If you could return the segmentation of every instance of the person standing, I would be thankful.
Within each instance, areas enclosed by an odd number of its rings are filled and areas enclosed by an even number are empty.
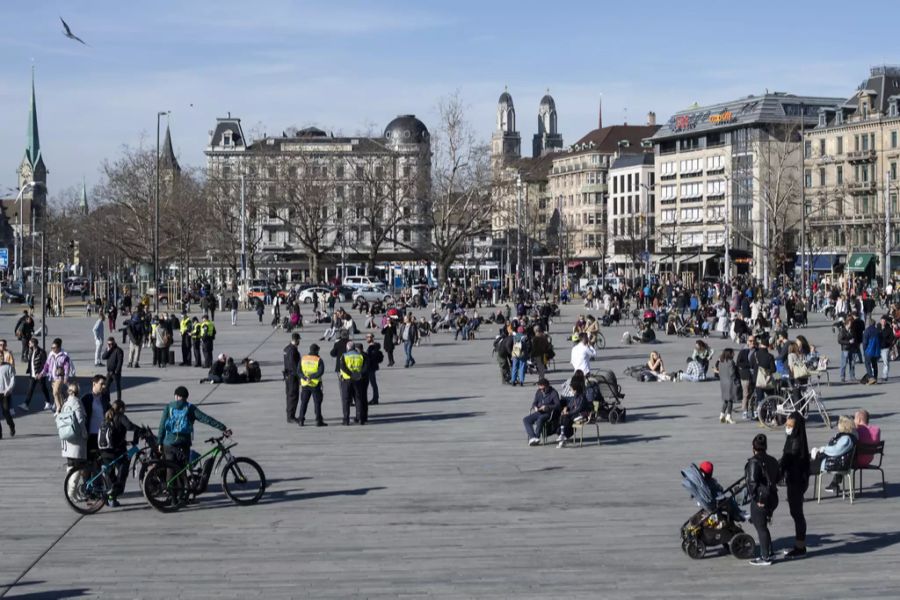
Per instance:
[[[756,566],[768,566],[772,564],[772,545],[768,524],[778,504],[777,483],[779,472],[778,462],[767,453],[767,437],[763,434],[757,434],[752,441],[753,456],[748,460],[745,466],[745,475],[747,490],[747,496],[750,502],[751,522],[757,530],[759,546],[759,556],[749,562]]]
[[[529,345],[529,341],[525,333],[524,327],[519,326],[513,337],[513,342],[511,354],[512,360],[510,385],[515,386],[518,380],[519,386],[524,386],[525,373],[527,368],[527,358],[530,352]]]
[[[12,352],[8,349],[7,345],[7,341],[4,339],[0,339],[0,363],[11,364],[15,370],[15,360]]]
[[[111,335],[116,329],[116,322],[118,314],[118,311],[116,307],[113,303],[110,303],[109,308],[107,313],[108,321],[108,329]]]
[[[740,350],[738,354],[735,362],[741,386],[741,397],[742,419],[747,420],[753,418],[755,392],[754,388],[755,384],[755,373],[752,367],[751,360],[756,351],[756,342],[754,336],[749,336],[747,340],[746,347]]]
[[[740,395],[741,391],[741,383],[734,360],[734,351],[730,348],[726,348],[722,352],[717,363],[716,368],[719,376],[722,405],[719,419],[720,423],[734,424],[732,417],[733,405]]]
[[[95,347],[94,362],[94,366],[102,366],[101,357],[103,352],[104,336],[104,318],[102,313],[98,313],[96,322],[94,324],[92,331],[94,338]]]
[[[571,352],[570,363],[574,371],[580,371],[583,373],[590,373],[590,360],[596,356],[596,350],[589,343],[589,335],[583,332],[579,334],[579,342],[573,347]]]
[[[218,307],[218,296],[214,292],[210,291],[208,303],[209,310],[210,320],[214,322],[215,313]]]
[[[552,346],[549,339],[544,332],[542,327],[539,326],[534,328],[534,336],[531,340],[530,356],[537,372],[538,380],[544,379],[547,367],[552,351]]]
[[[42,410],[50,410],[52,406],[50,399],[50,395],[46,380],[41,375],[47,357],[46,353],[39,345],[38,338],[32,337],[29,342],[29,352],[27,356],[27,363],[26,374],[30,375],[30,382],[29,389],[26,395],[25,404],[30,409],[31,402],[35,388],[39,386],[45,399],[45,404]]]
[[[236,297],[232,296],[229,301],[231,314],[231,322],[234,327],[237,323],[238,311],[238,302]]]
[[[259,298],[255,298],[255,309],[258,319],[259,324],[263,324],[263,319],[265,308],[263,302]]]
[[[878,326],[880,342],[880,357],[882,365],[882,382],[887,384],[890,368],[890,356],[891,348],[895,342],[893,331],[891,324],[891,319],[889,315],[883,315]]]
[[[868,317],[862,340],[866,372],[868,377],[866,383],[871,385],[877,383],[878,373],[878,362],[881,355],[881,337],[873,319]]]
[[[397,332],[394,318],[389,318],[387,323],[382,330],[384,351],[387,355],[389,368],[390,367],[394,366],[394,352],[396,341]]]
[[[193,347],[194,366],[202,369],[203,363],[201,356],[201,347],[202,343],[201,336],[202,326],[198,319],[195,316],[192,320],[191,333],[191,340]]]
[[[404,345],[405,359],[405,369],[414,366],[416,362],[412,355],[412,349],[418,339],[418,330],[414,321],[414,318],[411,314],[407,314],[402,327],[400,337]]]
[[[155,326],[154,337],[156,360],[156,366],[159,368],[166,368],[168,360],[169,349],[169,344],[171,337],[167,329],[167,323],[164,314]]]
[[[62,348],[62,342],[61,338],[55,338],[51,345],[51,351],[48,355],[41,372],[41,377],[47,377],[50,381],[53,394],[55,409],[57,413],[61,410],[65,400],[64,395],[67,389],[69,379],[75,376],[75,371],[74,366],[68,354]]]
[[[140,368],[139,362],[142,347],[144,340],[144,326],[139,311],[132,314],[125,326],[129,344],[128,363],[128,368]]]
[[[191,338],[192,322],[186,313],[182,313],[182,317],[179,323],[179,329],[181,336],[181,353],[182,355],[181,366],[191,366]]]
[[[14,413],[11,407],[12,396],[15,385],[15,366],[7,362],[4,362],[0,364],[0,412],[5,420],[9,428],[11,437],[15,436],[16,430],[13,418]],[[0,426],[0,439],[2,439],[2,426]]]
[[[106,413],[110,408],[110,402],[109,393],[106,387],[106,378],[102,375],[95,375],[92,379],[92,383],[91,392],[82,396],[81,401],[86,416],[87,432],[87,449],[89,454],[98,450],[98,436],[100,428],[104,420]]]
[[[804,496],[808,487],[810,471],[810,454],[805,427],[805,421],[799,412],[793,412],[788,418],[785,424],[786,438],[782,456],[779,462],[779,469],[785,483],[790,513],[795,525],[795,540],[794,547],[790,550],[785,552],[785,557],[790,558],[803,557],[806,553],[806,536],[807,526],[803,509]]]
[[[848,370],[851,381],[855,379],[855,364],[856,351],[853,334],[851,327],[853,320],[849,315],[844,321],[839,328],[837,336],[837,341],[841,348],[840,377],[842,383],[847,381],[846,375]]]
[[[17,322],[15,328],[15,335],[21,342],[22,347],[21,358],[22,361],[26,361],[29,349],[29,343],[34,332],[34,321],[27,308],[23,311],[23,315]]]
[[[339,361],[340,368],[339,372],[343,419],[342,424],[348,427],[350,416],[350,402],[356,403],[356,415],[355,422],[365,425],[365,401],[359,401],[357,394],[358,385],[364,376],[365,357],[355,347],[353,342],[347,340],[345,352],[340,356]]]
[[[118,402],[122,400],[122,386],[121,379],[124,360],[124,352],[117,344],[114,337],[109,337],[106,341],[106,349],[102,355],[102,359],[106,361],[108,392],[110,395],[113,384],[115,384]]]
[[[314,343],[309,347],[309,353],[301,358],[300,366],[301,372],[300,384],[302,389],[301,396],[299,425],[303,427],[310,396],[313,400],[317,427],[326,427],[322,414],[323,391],[322,384],[322,377],[325,371],[325,364],[319,355],[320,349],[318,345]]]
[[[214,341],[216,334],[215,327],[210,316],[204,314],[200,329],[203,357],[203,367],[207,369],[211,367],[214,348]]]
[[[285,382],[287,423],[298,423],[296,416],[300,390],[300,368],[301,362],[298,348],[300,341],[300,334],[296,332],[291,334],[291,342],[283,349],[283,362],[284,368],[283,373]]]
[[[376,343],[372,332],[366,335],[367,346],[365,350],[368,367],[366,374],[366,385],[372,389],[372,399],[367,403],[370,405],[379,405],[379,391],[377,379],[377,373],[379,366],[383,361],[384,357],[380,344]],[[367,390],[363,395],[364,401],[368,396]]]

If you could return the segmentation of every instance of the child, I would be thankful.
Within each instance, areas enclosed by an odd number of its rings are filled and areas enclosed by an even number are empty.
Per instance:
[[[104,465],[109,469],[106,474],[108,491],[107,506],[116,507],[120,506],[117,499],[124,491],[130,465],[130,461],[120,457],[127,452],[127,431],[135,432],[131,444],[136,444],[141,430],[125,416],[126,406],[120,399],[112,402],[111,406],[104,416],[104,422],[101,426],[98,436],[98,445],[100,449],[100,455]]]

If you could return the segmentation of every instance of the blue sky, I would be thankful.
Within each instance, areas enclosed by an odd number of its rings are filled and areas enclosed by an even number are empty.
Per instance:
[[[571,143],[596,126],[598,98],[603,97],[604,123],[643,122],[649,109],[662,120],[693,102],[709,103],[769,90],[848,97],[874,64],[900,63],[893,29],[899,13],[895,3],[871,1],[860,11],[843,2],[754,2],[750,3],[547,1],[362,2],[358,1],[304,2],[231,0],[132,2],[97,0],[42,1],[25,3],[0,2],[0,20],[7,25],[0,41],[0,192],[15,184],[15,172],[24,152],[31,65],[35,64],[42,148],[49,171],[51,195],[86,178],[89,186],[98,180],[101,160],[115,157],[123,145],[155,145],[155,112],[169,109],[176,151],[183,164],[199,166],[216,117],[231,113],[242,118],[245,129],[279,133],[286,127],[312,125],[347,134],[381,128],[396,114],[415,113],[433,128],[438,98],[458,90],[469,107],[470,120],[485,140],[492,134],[496,99],[507,84],[515,102],[524,151],[529,154],[539,100],[548,87],[555,98],[564,142]],[[91,46],[84,47],[63,37],[59,15]]]

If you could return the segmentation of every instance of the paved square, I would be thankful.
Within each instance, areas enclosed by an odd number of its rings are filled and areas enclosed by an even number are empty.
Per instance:
[[[696,509],[680,485],[679,470],[693,461],[712,460],[723,484],[740,478],[753,435],[760,431],[756,423],[718,424],[719,383],[639,383],[621,376],[629,422],[602,426],[599,446],[589,429],[583,448],[528,447],[521,424],[534,390],[501,386],[491,352],[492,329],[484,325],[476,342],[463,343],[441,334],[417,349],[414,369],[384,368],[379,376],[383,404],[372,408],[368,427],[342,427],[332,358],[327,357],[325,416],[330,428],[299,427],[285,424],[280,354],[287,338],[243,312],[236,328],[219,315],[217,349],[239,358],[251,353],[262,363],[264,383],[237,386],[197,384],[203,370],[183,367],[126,369],[126,401],[131,419],[157,427],[160,411],[178,384],[190,387],[191,400],[235,430],[236,454],[252,457],[264,467],[270,485],[261,503],[251,507],[235,507],[215,485],[197,503],[175,514],[161,514],[148,507],[131,478],[121,507],[81,518],[68,507],[61,488],[65,471],[52,418],[48,413],[19,415],[17,437],[0,440],[0,598],[540,598],[721,598],[767,596],[834,598],[900,596],[900,522],[897,497],[900,468],[892,450],[899,421],[897,384],[822,388],[832,415],[868,408],[887,441],[888,498],[868,490],[853,505],[835,498],[806,504],[811,555],[800,563],[780,562],[763,571],[726,555],[692,561],[680,552],[679,527]],[[90,321],[79,316],[49,321],[51,337],[62,336],[83,377],[92,372]],[[645,360],[649,347],[621,345],[622,327],[606,329],[608,344],[596,364],[617,371]],[[554,384],[569,374],[567,333],[580,307],[568,306],[551,330],[559,354]],[[662,335],[658,346],[670,371],[685,359],[692,341]],[[773,536],[779,549],[793,543],[793,526],[783,494],[774,518]],[[837,363],[836,345],[827,323],[816,317],[804,333]],[[813,419],[809,429],[810,445],[823,445],[831,434]],[[321,335],[319,326],[303,331],[302,351]],[[783,433],[770,431],[770,452],[779,457]],[[0,316],[0,329],[11,339],[15,316]],[[713,337],[711,346],[720,351],[727,343]],[[197,440],[208,429],[198,424]]]

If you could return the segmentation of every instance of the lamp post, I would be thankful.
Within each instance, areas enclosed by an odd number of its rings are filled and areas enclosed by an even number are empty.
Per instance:
[[[41,335],[42,339],[41,344],[42,349],[46,346],[46,321],[47,303],[45,281],[46,277],[45,266],[45,240],[43,231],[38,232],[32,231],[32,241],[35,235],[40,235],[41,253],[41,288],[41,308],[42,312],[41,327]],[[32,278],[34,275],[33,268],[32,270]]]
[[[724,175],[726,185],[725,194],[724,217],[724,279],[723,284],[727,285],[730,279],[730,228],[730,205],[728,190],[731,184],[730,176]]]
[[[806,227],[806,202],[805,198],[806,178],[806,146],[804,126],[805,126],[805,110],[804,103],[800,102],[800,132],[801,154],[801,174],[800,196],[801,218],[801,288],[805,296],[807,288],[807,272],[806,268],[807,252]]]
[[[885,182],[883,194],[884,199],[885,223],[884,257],[883,264],[883,285],[887,287],[891,272],[891,249],[892,245],[891,236],[891,212],[890,189],[890,184],[892,180],[892,172],[889,170],[885,172]]]
[[[21,283],[23,279],[22,273],[24,265],[23,257],[21,255],[24,248],[23,234],[24,234],[23,216],[22,216],[24,205],[23,200],[25,192],[29,190],[35,191],[41,185],[39,182],[29,181],[22,186],[17,195],[14,205],[20,203],[18,211],[19,228],[14,243],[14,277]]]
[[[521,225],[522,217],[522,184],[521,175],[517,175],[516,186],[516,256],[515,279],[515,287],[518,288],[521,286],[521,237],[522,229]]]
[[[165,115],[169,115],[171,111],[158,111],[157,116],[156,157],[156,174],[155,207],[154,239],[153,256],[154,300],[154,312],[159,313],[159,255],[160,223],[160,164],[161,160],[160,151],[160,118]]]
[[[648,229],[649,225],[649,210],[650,194],[654,192],[655,184],[649,185],[640,182],[640,186],[645,190],[645,195],[641,204],[642,233],[644,241],[645,267],[646,285],[650,287],[650,266],[649,241]]]

